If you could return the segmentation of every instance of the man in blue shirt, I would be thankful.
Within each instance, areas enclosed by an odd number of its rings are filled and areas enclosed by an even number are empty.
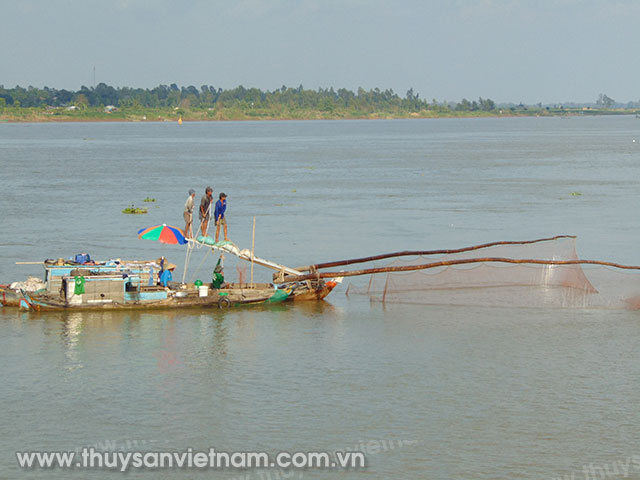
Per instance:
[[[159,283],[165,287],[167,287],[168,283],[172,281],[172,272],[177,266],[171,263],[169,263],[163,256],[159,260],[160,267],[161,269],[159,273]]]
[[[168,283],[172,281],[172,274],[171,270],[167,269],[167,270],[162,271],[160,275],[160,282],[164,287],[168,287]]]
[[[220,226],[223,225],[224,233],[224,240],[229,242],[227,231],[227,225],[226,220],[224,215],[226,210],[227,205],[226,200],[226,193],[220,193],[219,198],[215,205],[214,216],[216,228],[215,239],[216,244],[219,238]]]

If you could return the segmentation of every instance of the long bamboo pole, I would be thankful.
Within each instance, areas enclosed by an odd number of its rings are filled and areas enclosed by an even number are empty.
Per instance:
[[[494,246],[505,245],[520,245],[537,243],[547,241],[551,241],[563,238],[576,238],[575,236],[569,235],[560,235],[558,236],[527,241],[505,241],[493,242],[455,249],[446,249],[422,251],[403,251],[366,257],[329,262],[316,264],[300,270],[331,268],[332,267],[380,260],[388,258],[403,256],[421,256],[430,255],[451,254],[471,251]]]
[[[478,258],[451,260],[447,260],[418,265],[402,266],[381,267],[350,271],[330,272],[321,272],[295,276],[285,276],[285,282],[294,282],[313,279],[344,277],[381,273],[414,271],[445,266],[449,266],[476,263],[487,262],[518,264],[563,265],[572,265],[589,264],[607,266],[623,269],[627,269],[640,270],[640,266],[632,266],[619,264],[611,262],[592,260],[551,260],[529,259],[515,259],[499,257],[484,257]]]

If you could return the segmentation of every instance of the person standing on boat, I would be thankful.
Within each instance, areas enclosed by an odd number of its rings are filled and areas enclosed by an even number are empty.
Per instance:
[[[221,264],[222,256],[218,261],[214,269],[212,277],[212,287],[216,289],[222,288],[224,284],[224,275],[223,268]]]
[[[218,241],[220,230],[220,226],[223,225],[224,235],[224,240],[229,241],[228,237],[226,220],[224,216],[227,206],[225,193],[220,193],[219,198],[215,205],[214,216],[216,228],[215,238],[215,242],[219,242]]]
[[[205,190],[205,195],[202,197],[199,209],[199,216],[201,223],[200,229],[203,236],[207,236],[207,230],[210,217],[210,213],[212,198],[212,189],[209,185]]]
[[[186,238],[192,238],[193,236],[192,226],[193,218],[194,200],[196,192],[192,189],[188,191],[189,195],[185,203],[183,216],[185,221],[185,230],[184,230]]]

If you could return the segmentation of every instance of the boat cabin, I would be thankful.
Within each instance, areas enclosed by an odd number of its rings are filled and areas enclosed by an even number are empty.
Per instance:
[[[127,262],[108,261],[90,265],[54,264],[44,263],[46,289],[48,293],[56,293],[61,291],[63,279],[69,276],[80,276],[84,277],[93,276],[97,274],[117,276],[122,277],[123,274],[132,275],[137,275],[140,279],[141,283],[147,285],[156,283],[158,277],[159,265],[151,261],[145,262]]]
[[[167,292],[163,287],[154,285],[143,285],[140,275],[117,274],[103,274],[99,273],[81,277],[68,275],[61,277],[61,298],[67,305],[83,305],[116,303],[120,304],[135,303],[163,300],[167,298]]]

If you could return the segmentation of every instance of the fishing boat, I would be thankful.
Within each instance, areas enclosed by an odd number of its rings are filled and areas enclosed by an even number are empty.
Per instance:
[[[188,245],[182,282],[171,282],[166,273],[176,267],[162,258],[148,262],[111,260],[106,262],[94,262],[81,254],[73,260],[44,261],[45,280],[0,287],[2,303],[34,310],[61,309],[79,309],[226,307],[249,304],[265,304],[288,301],[315,301],[324,299],[344,277],[371,276],[367,286],[349,285],[346,294],[362,293],[382,302],[459,305],[493,305],[551,306],[589,308],[617,308],[640,309],[640,266],[626,265],[605,261],[580,259],[577,255],[574,236],[560,235],[554,237],[520,241],[500,241],[460,248],[419,251],[402,251],[291,268],[256,256],[253,249],[242,250],[230,241],[217,242],[206,236],[183,240]],[[221,284],[214,277],[211,284],[186,283],[184,279],[191,254],[199,248],[220,254],[219,264],[226,253],[252,263],[251,283]],[[253,283],[253,265],[259,265],[274,270],[273,283]],[[332,268],[368,263],[374,266],[345,271],[323,271]],[[375,264],[383,260],[391,261],[386,265]]]
[[[69,259],[45,260],[42,264],[45,270],[44,282],[38,279],[7,285],[0,285],[0,303],[5,306],[18,306],[30,310],[71,309],[169,308],[202,307],[225,307],[250,304],[323,300],[342,281],[339,275],[329,278],[308,278],[292,281],[285,277],[300,277],[306,270],[293,268],[256,256],[253,249],[241,249],[229,241],[215,242],[209,235],[186,239],[182,230],[167,224],[161,224],[139,230],[137,237],[169,244],[187,245],[182,282],[164,282],[161,273],[169,269],[163,258],[153,261],[123,261],[119,259],[100,262],[95,262],[86,254],[79,254]],[[194,250],[203,248],[220,255],[229,254],[251,263],[251,281],[225,284],[220,288],[215,288],[213,283],[208,284],[186,283],[186,275],[190,259]],[[253,265],[258,265],[274,270],[273,283],[253,283]]]
[[[242,305],[271,304],[286,300],[291,290],[279,288],[270,283],[243,284],[235,283],[224,284],[219,288],[199,283],[187,284],[168,281],[166,285],[158,284],[159,274],[166,259],[154,261],[131,261],[111,260],[103,262],[88,262],[80,264],[72,260],[59,259],[55,261],[44,261],[45,277],[43,288],[30,292],[20,286],[13,288],[6,286],[2,288],[2,302],[4,306],[15,306],[34,311],[68,309],[83,310],[171,308],[208,307],[225,308]]]
[[[340,278],[324,279],[306,279],[302,281],[283,281],[284,275],[300,275],[305,272],[254,256],[248,249],[242,250],[230,241],[215,242],[209,237],[185,240],[188,246],[182,282],[162,282],[162,272],[174,269],[175,265],[168,263],[164,257],[148,261],[118,259],[103,261],[94,261],[85,253],[69,258],[48,259],[43,262],[17,262],[35,264],[41,263],[45,271],[44,280],[30,278],[25,282],[17,282],[10,285],[0,285],[0,302],[3,306],[18,307],[29,310],[83,309],[162,308],[211,307],[224,308],[243,305],[268,304],[290,301],[315,301],[324,299],[339,282]],[[198,280],[193,283],[185,282],[186,271],[193,248],[209,247],[213,252],[231,254],[243,260],[275,270],[273,283],[240,282],[223,284],[221,288],[214,288],[214,283],[204,284]],[[161,224],[158,237],[172,233],[174,228],[180,234],[179,229]],[[141,237],[146,228],[138,232]],[[182,243],[183,239],[179,238],[175,243]]]

